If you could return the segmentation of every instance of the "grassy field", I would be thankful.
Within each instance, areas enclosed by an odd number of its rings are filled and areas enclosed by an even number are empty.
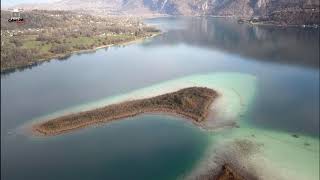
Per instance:
[[[117,35],[98,36],[88,37],[84,36],[76,37],[71,37],[61,38],[60,42],[52,42],[48,41],[44,42],[42,41],[38,41],[35,36],[25,37],[23,39],[21,48],[28,50],[29,49],[35,49],[37,53],[34,58],[37,59],[46,59],[54,57],[61,55],[66,55],[76,51],[84,50],[89,49],[93,49],[97,47],[110,45],[122,43],[134,40],[138,38],[140,38],[132,35],[127,35],[115,34]],[[52,47],[63,46],[68,47],[68,48],[65,52],[61,53],[52,52]]]
[[[20,25],[13,23],[8,23],[7,19],[11,14],[6,11],[1,11],[1,72],[31,65],[46,60],[63,57],[77,51],[94,49],[98,47],[119,44],[151,36],[159,32],[156,28],[147,26],[137,19],[122,17],[97,17],[86,14],[79,14],[74,12],[64,11],[54,11],[34,10],[23,13],[28,20],[26,24]]]
[[[136,39],[136,37],[128,35],[109,35],[107,36],[103,36],[83,37],[76,37],[78,38],[71,37],[63,38],[62,37],[61,42],[71,48],[70,50],[75,50],[73,51],[79,50],[78,46],[92,47],[92,48],[105,45],[110,44],[109,42],[123,42]],[[47,42],[37,41],[36,37],[30,37],[25,37],[22,41],[22,48],[31,49],[33,48],[39,50],[39,54],[46,53],[50,53],[50,48],[60,43],[51,42]]]

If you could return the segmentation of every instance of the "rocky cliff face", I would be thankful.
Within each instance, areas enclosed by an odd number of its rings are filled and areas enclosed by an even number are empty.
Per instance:
[[[144,7],[149,9],[153,12],[175,15],[210,15],[233,16],[243,16],[247,17],[254,16],[265,16],[277,11],[281,11],[287,9],[295,10],[302,9],[319,8],[319,0],[123,0],[123,6],[127,8],[121,10],[131,9],[130,8]]]
[[[84,10],[104,14],[110,14],[114,13],[119,14],[133,14],[137,15],[142,14],[154,14],[185,15],[206,15],[229,16],[243,17],[264,16],[269,16],[275,20],[281,20],[289,18],[288,22],[293,22],[296,17],[301,16],[300,21],[311,19],[310,21],[315,22],[320,17],[316,14],[319,13],[319,0],[62,0],[46,6],[42,5],[41,8],[46,9]],[[293,13],[293,17],[289,15]]]
[[[266,0],[128,0],[129,1],[141,1],[140,6],[148,7],[151,11],[165,14],[176,15],[209,15],[230,16],[252,16],[254,13],[254,9],[258,1],[261,4],[261,2]],[[259,5],[259,7],[264,6],[263,5]]]
[[[299,25],[304,24],[309,25],[316,24],[320,25],[320,15],[319,0],[273,0],[268,4],[266,14],[269,20],[272,21],[280,23],[280,25]]]

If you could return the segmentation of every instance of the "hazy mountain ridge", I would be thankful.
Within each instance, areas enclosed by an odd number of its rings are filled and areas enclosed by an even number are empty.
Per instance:
[[[144,14],[157,14],[180,15],[206,15],[229,16],[243,17],[266,16],[274,15],[275,19],[287,18],[293,13],[294,18],[299,15],[303,16],[302,21],[309,19],[319,22],[317,13],[319,12],[319,0],[92,0],[62,0],[49,4],[37,4],[33,6],[33,9],[47,9],[70,10],[86,11],[104,15],[117,14],[139,15]],[[28,9],[32,8],[32,6],[21,5],[21,7]]]

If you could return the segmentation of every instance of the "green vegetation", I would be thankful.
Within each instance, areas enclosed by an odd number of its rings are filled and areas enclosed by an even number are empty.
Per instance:
[[[207,116],[209,107],[217,95],[217,93],[211,89],[199,87],[190,87],[171,93],[169,93],[151,98],[130,101],[112,105],[101,108],[60,117],[38,124],[34,126],[34,131],[46,135],[56,135],[68,131],[84,127],[93,124],[104,122],[108,122],[117,119],[125,118],[147,112],[161,112],[178,114],[198,122],[204,121]]]
[[[23,17],[26,21],[22,24],[10,23],[6,20],[10,18],[10,13],[6,11],[1,11],[1,72],[29,65],[52,58],[57,58],[65,56],[73,52],[83,50],[94,49],[98,47],[122,43],[150,36],[160,31],[145,25],[139,19],[122,17],[96,17],[91,15],[65,11],[55,11],[34,10],[23,13]]]

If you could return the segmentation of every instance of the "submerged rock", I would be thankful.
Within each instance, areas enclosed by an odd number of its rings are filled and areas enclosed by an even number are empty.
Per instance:
[[[295,134],[292,134],[292,137],[297,138],[299,138],[299,135]]]
[[[224,164],[220,173],[217,178],[214,179],[218,180],[242,180],[246,179],[244,178],[234,171],[230,166],[226,164],[225,166]]]

